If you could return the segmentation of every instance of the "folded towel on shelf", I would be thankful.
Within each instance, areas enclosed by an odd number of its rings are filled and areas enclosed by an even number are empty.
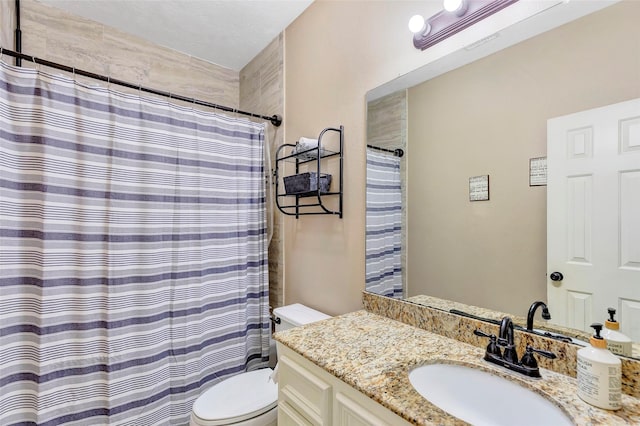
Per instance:
[[[298,141],[298,146],[300,146],[299,150],[317,148],[318,144],[318,140],[304,137],[300,137]]]
[[[318,140],[304,137],[300,137],[295,147],[293,148],[292,153],[294,155],[302,152],[302,154],[298,155],[298,158],[303,160],[318,159],[318,151],[313,149],[318,148]],[[325,151],[322,147],[320,151],[321,156],[324,155]],[[308,151],[310,152],[303,152]]]

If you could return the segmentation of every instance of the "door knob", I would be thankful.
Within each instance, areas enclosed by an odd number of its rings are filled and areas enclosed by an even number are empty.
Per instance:
[[[563,279],[563,274],[560,272],[554,272],[550,274],[550,279],[553,281],[562,281]]]

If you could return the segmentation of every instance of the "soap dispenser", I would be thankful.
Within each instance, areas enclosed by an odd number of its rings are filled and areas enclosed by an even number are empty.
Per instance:
[[[607,342],[607,349],[614,354],[626,356],[632,356],[632,343],[631,339],[619,331],[620,325],[614,318],[616,311],[614,308],[608,308],[608,313],[610,317],[605,323],[605,328],[603,331],[602,336]]]
[[[595,331],[595,335],[590,338],[590,346],[580,349],[577,353],[577,370],[578,396],[587,403],[600,408],[611,410],[621,409],[621,360],[608,350],[606,340],[601,337],[602,324],[591,324]]]

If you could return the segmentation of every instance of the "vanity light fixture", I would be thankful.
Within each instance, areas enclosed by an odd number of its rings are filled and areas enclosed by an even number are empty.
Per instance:
[[[466,12],[467,2],[466,0],[444,0],[443,5],[445,12],[453,13],[457,16],[462,16]]]
[[[410,19],[410,30],[414,32],[413,43],[417,49],[424,50],[463,30],[510,5],[519,0],[444,0],[443,10],[432,16],[425,21],[420,15],[416,15]]]
[[[424,35],[428,34],[429,31],[425,31],[428,29],[425,25],[426,23],[424,17],[421,15],[415,15],[410,18],[408,25],[409,29],[412,33],[420,33]]]

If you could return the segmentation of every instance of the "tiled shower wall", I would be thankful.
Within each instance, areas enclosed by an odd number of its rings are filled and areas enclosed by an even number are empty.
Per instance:
[[[283,113],[283,40],[281,34],[239,73],[161,46],[87,19],[67,13],[34,0],[22,0],[21,8],[22,51],[27,54],[147,87],[175,93],[183,96],[268,115]],[[274,213],[275,224],[272,242],[269,249],[269,269],[271,306],[278,307],[282,302],[282,253],[279,232],[280,215]],[[14,50],[15,9],[13,1],[0,0],[0,46]],[[271,150],[282,142],[282,129],[268,125]],[[95,84],[107,84],[77,76],[76,80]],[[64,72],[43,67],[43,71],[59,74]],[[13,58],[5,55],[1,60],[13,64]],[[120,91],[136,91],[119,86],[112,89]],[[23,60],[22,65],[26,67],[36,67],[31,63]]]
[[[27,54],[144,86],[237,108],[239,97],[239,73],[155,44],[115,29],[43,4],[33,0],[22,0],[21,9],[22,51]],[[1,0],[0,5],[2,29],[2,47],[14,49],[13,34],[15,14],[13,1]],[[76,80],[100,84],[105,83],[76,76]],[[63,72],[42,67],[46,71],[59,74]],[[23,61],[23,66],[34,67],[32,63]],[[125,87],[117,86],[113,90],[126,91]],[[12,64],[12,58],[4,56],[4,60]]]
[[[283,66],[283,36],[281,32],[268,46],[240,71],[240,109],[248,111],[255,111],[265,115],[278,114],[282,116],[284,111],[284,94],[283,87],[284,83]],[[283,273],[284,269],[283,260],[283,240],[281,236],[281,225],[283,216],[275,207],[273,198],[268,192],[268,213],[273,217],[270,227],[273,231],[269,248],[269,269],[270,305],[274,308],[283,306]],[[269,167],[271,175],[274,168],[275,151],[277,147],[284,143],[284,126],[276,128],[269,124],[267,133],[269,138],[270,152],[272,161]],[[267,185],[275,194],[275,187],[270,180]]]

